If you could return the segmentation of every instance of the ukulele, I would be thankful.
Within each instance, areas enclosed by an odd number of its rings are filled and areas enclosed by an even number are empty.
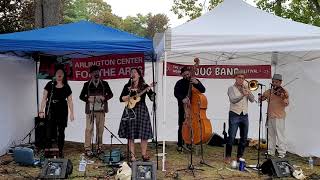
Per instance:
[[[137,103],[141,100],[141,97],[140,96],[144,94],[147,90],[148,92],[148,88],[156,85],[157,83],[158,82],[153,82],[155,83],[152,83],[146,88],[137,94],[130,97],[128,101],[125,102],[126,107],[129,109],[130,109],[134,108]]]

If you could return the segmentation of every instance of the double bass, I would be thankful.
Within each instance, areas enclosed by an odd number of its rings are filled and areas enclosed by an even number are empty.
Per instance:
[[[209,141],[212,136],[212,126],[210,121],[207,117],[206,115],[206,111],[208,103],[206,96],[193,86],[191,82],[190,81],[188,93],[188,97],[190,101],[190,103],[185,103],[184,105],[185,115],[185,119],[182,128],[182,137],[185,143],[188,144],[194,144],[196,145],[206,143]],[[195,73],[195,69],[199,64],[199,59],[195,57],[194,61],[195,63],[192,67],[190,71],[191,71],[191,76],[190,80],[194,75]]]

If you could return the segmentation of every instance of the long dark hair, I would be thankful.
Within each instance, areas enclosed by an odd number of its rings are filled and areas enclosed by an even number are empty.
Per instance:
[[[67,75],[63,65],[60,65],[56,66],[54,75],[55,77],[58,70],[62,70],[64,75],[63,78],[62,84],[63,83],[65,85],[69,84],[68,83],[67,79]]]
[[[142,75],[142,73],[139,68],[134,67],[133,69],[132,67],[130,71],[135,70],[136,70],[139,75],[140,76],[138,82],[139,80],[138,84],[138,88],[139,90],[143,90],[145,83],[145,81]],[[131,78],[128,83],[129,85],[133,86],[133,83]]]

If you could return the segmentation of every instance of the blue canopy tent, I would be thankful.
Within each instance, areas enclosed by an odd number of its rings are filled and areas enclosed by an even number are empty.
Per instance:
[[[143,52],[145,55],[145,61],[153,61],[153,45],[151,40],[144,38],[113,28],[87,21],[79,21],[79,22],[54,26],[28,31],[5,34],[0,35],[0,53],[7,54],[12,54],[18,56],[32,56],[35,61],[38,61],[39,55],[51,55],[66,58],[77,58],[113,54]],[[37,100],[37,104],[39,104],[38,99]]]
[[[86,21],[79,21],[79,22],[54,26],[45,28],[21,32],[0,35],[0,52],[4,53],[7,52],[13,52],[21,55],[21,53],[36,53],[34,52],[45,54],[63,56],[68,56],[78,54],[85,56],[90,56],[115,53],[123,53],[144,52],[149,54],[153,54],[153,48],[152,41],[148,39],[140,37],[134,35],[120,30],[105,26]]]
[[[33,30],[0,35],[0,54],[13,55],[21,57],[28,57],[38,62],[40,55],[50,56],[54,56],[65,59],[66,58],[73,58],[90,57],[111,54],[118,54],[141,53],[145,53],[145,61],[151,61],[155,60],[153,53],[154,53],[152,40],[144,38],[113,28],[86,21],[79,21],[79,22],[54,26]],[[38,80],[36,81],[37,97],[37,108],[39,108]],[[37,69],[35,74],[38,74]]]

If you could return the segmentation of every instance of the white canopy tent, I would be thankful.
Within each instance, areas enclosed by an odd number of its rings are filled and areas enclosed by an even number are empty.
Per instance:
[[[155,49],[159,58],[163,60],[165,70],[167,62],[192,64],[195,57],[199,57],[202,64],[243,64],[247,65],[268,64],[272,65],[273,72],[282,73],[284,77],[284,84],[288,83],[286,87],[290,94],[290,105],[287,109],[286,128],[287,139],[289,151],[302,155],[311,155],[320,156],[320,144],[311,139],[320,135],[317,129],[320,125],[316,108],[320,98],[318,94],[320,87],[320,81],[316,78],[320,68],[320,28],[281,18],[258,9],[240,0],[225,0],[220,5],[197,19],[188,22],[182,25],[166,31]],[[215,130],[220,135],[222,131],[222,123],[227,121],[229,102],[226,93],[228,86],[232,85],[234,80],[222,80],[202,79],[202,83],[206,86],[209,105],[207,112]],[[173,95],[173,86],[178,78],[174,77],[167,78],[165,73],[163,80],[163,103],[162,110],[164,114],[162,127],[171,132],[168,125],[172,121],[177,122],[177,103]],[[258,138],[258,109],[257,105],[249,105],[250,118],[249,137]],[[269,84],[271,80],[262,80],[262,83]],[[172,92],[168,92],[169,88]]]

